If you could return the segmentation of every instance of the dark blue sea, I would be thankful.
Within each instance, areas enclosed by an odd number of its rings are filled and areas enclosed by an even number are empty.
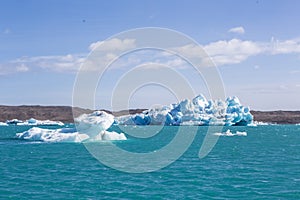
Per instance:
[[[221,136],[211,152],[201,160],[198,156],[199,151],[208,127],[199,127],[195,138],[185,153],[177,160],[168,166],[153,172],[143,173],[126,173],[106,166],[93,157],[82,143],[47,143],[39,141],[28,141],[15,138],[16,133],[26,131],[31,127],[10,125],[12,126],[0,126],[0,199],[300,199],[300,126],[292,125],[274,125],[251,127],[230,127],[231,132],[246,131],[248,136],[235,136],[229,137]],[[147,138],[135,138],[128,135],[128,140],[112,142],[118,147],[133,152],[150,152],[163,147],[169,143],[175,136],[177,127],[164,127],[158,135]],[[116,161],[120,157],[108,152],[102,152]],[[188,136],[190,130],[196,128],[187,126],[183,128]],[[122,158],[119,164],[126,164],[126,158]],[[107,145],[109,142],[100,142],[96,145]],[[49,128],[59,128],[57,127],[45,127]]]

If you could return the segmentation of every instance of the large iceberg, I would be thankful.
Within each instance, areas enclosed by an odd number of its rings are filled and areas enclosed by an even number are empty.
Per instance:
[[[176,104],[172,104],[168,106],[163,106],[158,108],[154,108],[147,110],[140,114],[120,116],[115,119],[115,124],[126,125],[223,125],[227,126],[238,125],[245,125],[252,124],[253,120],[253,117],[250,111],[249,107],[243,107],[237,97],[228,97],[225,101],[219,100],[208,100],[202,95],[197,95],[193,100],[186,99]]]

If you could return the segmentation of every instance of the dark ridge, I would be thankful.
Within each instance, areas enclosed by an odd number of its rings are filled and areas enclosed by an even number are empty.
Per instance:
[[[61,121],[65,123],[73,123],[73,120],[72,107],[68,106],[41,106],[37,105],[31,106],[26,105],[18,106],[1,106],[0,104],[0,121],[4,122],[4,121],[12,119],[26,120],[32,118],[38,119],[41,120],[47,120],[47,119],[55,121]],[[78,116],[83,113],[88,113],[92,112],[92,110],[79,108],[74,108],[74,116]]]
[[[30,105],[12,106],[8,106],[0,105],[0,122],[4,122],[8,120],[14,119],[25,120],[33,118],[40,120],[47,120],[47,119],[55,121],[60,121],[66,123],[74,123],[73,116],[72,107],[68,106],[50,106]],[[123,115],[140,113],[146,109],[131,109],[129,110],[125,110],[114,112],[107,110],[102,110],[108,113],[112,114],[115,116],[119,116]],[[73,109],[75,118],[76,117],[84,113],[89,113],[93,112],[93,110],[74,107]]]
[[[300,111],[285,111],[279,110],[277,111],[251,111],[251,113],[254,117],[254,120],[257,121],[267,122],[271,123],[284,124],[295,124],[300,123]]]
[[[3,122],[7,120],[13,119],[26,120],[32,118],[43,120],[48,120],[46,119],[57,121],[61,121],[65,123],[73,123],[73,116],[72,107],[68,106],[47,106],[33,105],[11,106],[6,106],[0,105],[0,121]],[[254,121],[259,121],[272,123],[283,124],[295,124],[300,123],[300,111],[284,111],[278,110],[280,111],[251,111],[254,117]],[[112,112],[108,110],[102,110],[113,115],[117,116],[140,113],[147,109],[130,109],[128,110],[116,111]],[[81,114],[86,113],[90,113],[93,111],[89,109],[77,108],[73,108],[75,118]]]

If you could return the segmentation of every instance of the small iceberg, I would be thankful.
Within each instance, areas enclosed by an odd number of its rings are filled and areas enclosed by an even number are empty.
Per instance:
[[[32,118],[31,119],[24,121],[26,122],[21,123],[17,123],[17,125],[21,125],[34,126],[64,126],[64,123],[59,121],[43,120],[39,120]]]
[[[214,133],[214,135],[219,136],[230,136],[228,137],[237,136],[247,136],[247,132],[236,131],[236,133],[232,133],[229,129],[225,132],[219,133]]]
[[[16,125],[20,123],[24,123],[22,122],[24,121],[16,119],[12,119],[10,120],[6,120],[6,124],[11,125],[11,124]]]
[[[247,125],[250,126],[254,126],[252,127],[259,126],[263,126],[274,125],[278,125],[275,123],[271,123],[259,121],[254,121],[250,124]]]
[[[84,134],[80,134],[73,128],[51,129],[46,129],[35,127],[34,127],[26,131],[25,131],[21,133],[16,133],[16,137],[20,139],[36,141],[51,142],[81,142],[89,138],[88,136]]]
[[[39,120],[32,118],[25,121],[24,121],[17,119],[7,120],[6,123],[8,125],[27,126],[64,126],[64,123],[59,121],[43,120]]]
[[[113,116],[103,111],[96,111],[90,114],[84,114],[75,119],[76,128],[71,128],[49,129],[45,129],[37,127],[34,127],[28,130],[21,133],[17,133],[16,137],[20,139],[37,141],[52,142],[75,142],[92,141],[115,140],[127,140],[126,136],[122,133],[118,133],[113,131],[111,132],[106,130],[113,124],[114,120]]]
[[[3,122],[0,122],[0,126],[8,126],[8,124]]]
[[[45,129],[37,127],[33,127],[27,131],[25,131],[21,133],[17,133],[16,136],[17,138],[27,140],[35,141],[52,142],[81,142],[89,140],[91,138],[86,134],[82,134],[78,132],[75,128],[50,129]],[[103,131],[96,136],[92,141],[113,140],[126,140],[126,138],[124,134],[123,133],[119,134],[120,133],[105,131]]]

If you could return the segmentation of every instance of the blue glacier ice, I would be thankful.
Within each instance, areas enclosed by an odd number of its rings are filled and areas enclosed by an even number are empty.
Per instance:
[[[225,101],[219,100],[208,100],[202,95],[197,95],[193,100],[186,99],[176,104],[172,104],[168,106],[163,106],[158,108],[154,108],[147,110],[142,113],[133,115],[128,115],[122,116],[115,118],[115,123],[122,125],[189,125],[223,125],[227,126],[240,125],[248,125],[253,123],[253,117],[250,111],[249,107],[245,107],[242,105],[237,97],[228,97]]]

